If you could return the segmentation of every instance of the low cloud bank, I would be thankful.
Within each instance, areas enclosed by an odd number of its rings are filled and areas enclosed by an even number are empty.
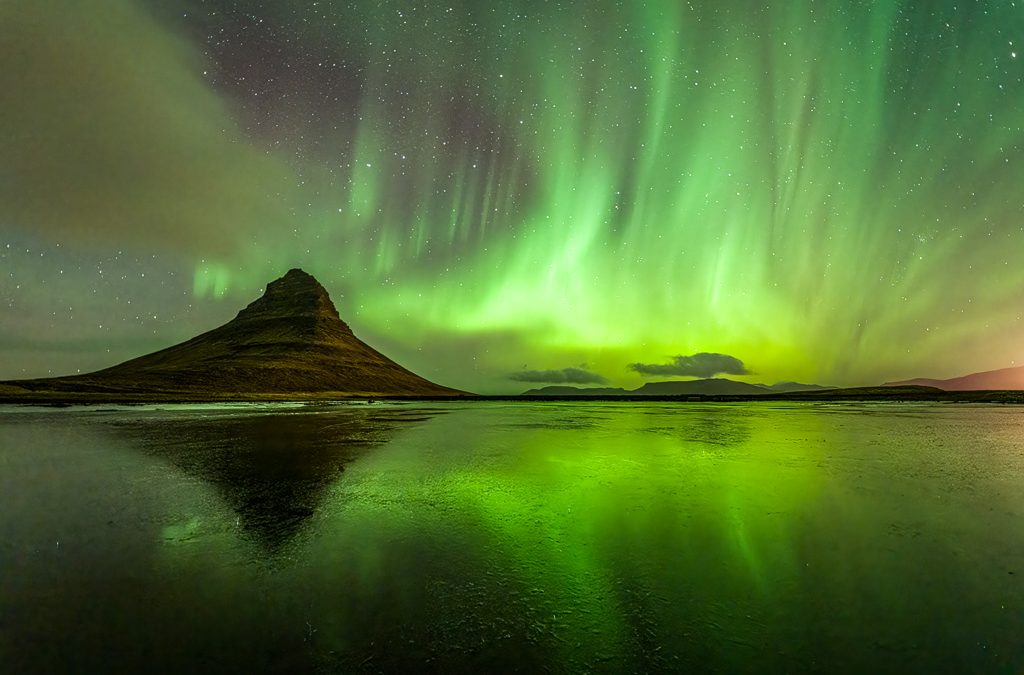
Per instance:
[[[672,362],[667,364],[655,364],[633,363],[628,365],[629,369],[646,376],[686,376],[702,378],[709,378],[719,374],[745,375],[751,373],[740,359],[726,354],[705,352],[691,355],[680,355],[673,357]]]
[[[526,370],[510,374],[509,379],[521,382],[563,384],[605,384],[608,380],[599,374],[586,369],[575,367],[553,370]]]

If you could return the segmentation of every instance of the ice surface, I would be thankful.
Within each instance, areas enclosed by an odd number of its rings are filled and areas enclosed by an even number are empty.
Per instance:
[[[945,405],[879,405],[456,402],[375,404],[146,406],[0,409],[0,672],[408,672],[657,672],[1019,672],[1024,666],[1024,408]]]

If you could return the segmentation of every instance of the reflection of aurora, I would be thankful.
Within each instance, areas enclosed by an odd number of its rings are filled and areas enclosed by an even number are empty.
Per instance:
[[[744,408],[581,406],[526,411],[490,410],[481,415],[461,413],[431,422],[382,453],[369,456],[340,485],[343,494],[332,530],[341,533],[326,568],[338,569],[354,565],[368,589],[397,588],[435,608],[439,598],[424,597],[407,578],[411,571],[394,557],[418,558],[424,569],[446,579],[445,564],[431,559],[440,554],[457,557],[487,602],[522,614],[509,630],[531,633],[567,665],[585,663],[597,653],[613,660],[661,665],[692,640],[709,638],[708,620],[725,630],[738,606],[764,607],[780,597],[779,581],[799,575],[800,555],[794,533],[796,519],[818,502],[823,480],[816,469],[819,431],[815,416],[781,419]],[[793,434],[810,442],[787,470],[777,466],[791,451]],[[461,604],[481,601],[463,588],[464,597],[448,598],[462,613],[482,610]],[[465,448],[495,448],[480,454],[465,454]],[[417,603],[408,598],[403,605],[410,611]],[[314,583],[332,584],[326,576]]]
[[[409,623],[426,622],[426,636],[461,648],[521,654],[523,641],[558,657],[567,671],[604,663],[670,667],[681,662],[727,672],[751,672],[751,656],[757,653],[757,672],[790,670],[810,653],[844,659],[850,673],[876,666],[878,639],[894,646],[897,661],[908,657],[900,640],[928,642],[921,632],[945,636],[913,657],[962,658],[961,605],[995,621],[980,608],[992,591],[970,581],[977,598],[934,594],[934,588],[962,588],[983,553],[963,558],[964,540],[990,537],[973,519],[990,509],[961,490],[960,474],[947,471],[959,452],[974,452],[956,413],[920,415],[895,409],[874,416],[870,409],[787,406],[550,405],[478,407],[433,420],[363,461],[342,481],[328,520],[337,537],[317,565],[309,587],[335,587],[333,570],[352,569],[360,583],[331,591],[325,604],[339,646],[375,634],[357,626],[367,604],[397,603]],[[990,625],[967,630],[972,635],[994,630],[1007,645],[1011,632]],[[1010,532],[1014,526],[1011,506],[994,531]],[[954,442],[937,447],[939,435]]]
[[[12,500],[0,517],[11,550],[31,553],[6,557],[0,605],[15,620],[0,635],[0,647],[33,663],[52,656],[94,665],[116,659],[134,673],[157,659],[185,673],[201,658],[237,664],[248,673],[272,661],[292,672],[408,671],[412,662],[443,672],[541,671],[806,672],[1018,672],[1024,661],[1019,641],[1024,591],[1017,578],[1024,550],[1020,527],[1024,459],[1019,412],[1008,407],[763,404],[479,403],[467,404],[297,407],[220,406],[111,411],[96,410],[22,411],[0,419],[10,460],[0,478]],[[43,655],[31,639],[65,627],[69,636]],[[266,494],[281,510],[250,501]]]
[[[673,636],[686,631],[709,580],[714,580],[708,607],[752,597],[771,598],[774,590],[765,570],[778,577],[792,575],[798,564],[790,519],[816,502],[821,480],[812,468],[774,473],[772,481],[763,480],[766,467],[776,459],[793,429],[779,429],[777,420],[744,411],[713,409],[680,411],[667,409],[655,416],[622,408],[615,412],[615,422],[595,433],[577,434],[570,430],[535,430],[522,436],[514,473],[467,472],[450,475],[452,494],[464,510],[480,515],[485,531],[495,532],[505,553],[518,561],[514,566],[528,576],[524,583],[544,586],[551,610],[574,618],[575,655],[612,652],[636,661],[654,655],[637,653],[637,634],[650,630],[647,647],[673,642]],[[702,426],[736,440],[730,444],[688,440],[703,435]],[[668,423],[675,433],[647,433],[653,421]],[[801,433],[816,434],[815,418],[806,418]],[[640,598],[646,599],[642,610],[635,605]]]

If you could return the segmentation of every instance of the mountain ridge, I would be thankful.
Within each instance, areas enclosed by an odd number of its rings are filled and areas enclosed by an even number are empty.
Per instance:
[[[594,387],[585,388],[562,385],[549,386],[527,390],[520,396],[655,396],[678,395],[760,395],[799,392],[826,391],[833,388],[820,385],[791,382],[782,382],[772,385],[750,384],[724,378],[707,378],[692,380],[671,380],[646,383],[640,387],[632,390],[622,388]]]
[[[314,277],[296,268],[268,284],[263,295],[238,312],[233,320],[183,342],[92,373],[44,379],[9,381],[1,383],[35,392],[134,394],[177,394],[191,397],[254,394],[336,394],[342,396],[458,396],[466,393],[435,384],[406,369],[357,338],[339,314],[325,288]]]
[[[1009,391],[1024,390],[1024,366],[1014,367],[978,372],[947,379],[917,378],[902,381],[888,382],[883,386],[906,386],[911,385],[930,386],[949,391],[968,391],[1001,390]]]

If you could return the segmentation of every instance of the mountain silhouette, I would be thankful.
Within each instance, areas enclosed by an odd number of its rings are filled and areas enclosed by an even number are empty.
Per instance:
[[[749,384],[723,378],[708,378],[692,380],[672,380],[647,383],[636,389],[630,390],[619,388],[594,387],[580,388],[569,386],[551,386],[528,390],[521,395],[526,396],[649,396],[684,395],[755,395],[773,393],[774,389],[761,385]]]
[[[783,393],[808,392],[826,391],[836,389],[836,387],[814,384],[808,384],[790,381],[786,381],[766,386],[774,392]]]
[[[949,379],[933,379],[921,378],[896,382],[886,383],[886,386],[898,386],[917,385],[934,387],[948,391],[997,390],[1024,390],[1024,367],[1009,368],[980,372]]]
[[[520,396],[602,396],[600,397],[633,395],[634,391],[621,388],[597,387],[578,387],[567,385],[551,385],[538,388],[534,388],[523,392]]]
[[[265,293],[226,324],[180,344],[89,374],[5,383],[36,392],[135,395],[161,394],[195,398],[271,394],[373,396],[439,396],[458,395],[462,392],[433,383],[405,369],[357,338],[339,315],[325,288],[312,276],[299,269],[294,269],[267,285]]]
[[[772,385],[750,384],[723,378],[707,378],[692,380],[672,380],[647,383],[636,389],[611,388],[607,387],[577,387],[564,385],[548,386],[524,391],[521,396],[598,396],[602,397],[617,396],[663,396],[686,395],[755,395],[829,391],[835,388],[814,384],[805,384],[793,382],[782,382]]]
[[[708,378],[695,380],[649,382],[632,392],[636,395],[674,395],[683,394],[732,395],[765,394],[771,390],[763,386],[750,384],[722,378]]]

